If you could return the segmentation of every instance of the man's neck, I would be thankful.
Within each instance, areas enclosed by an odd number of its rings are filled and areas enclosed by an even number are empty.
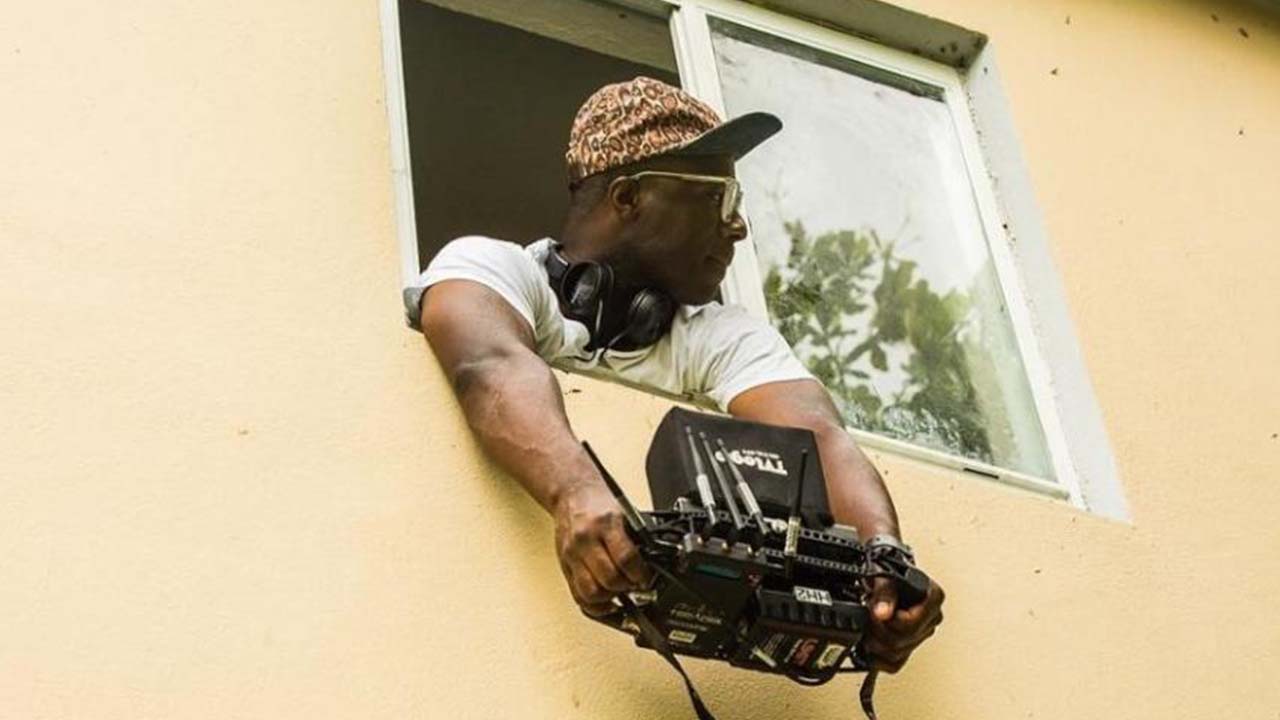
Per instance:
[[[626,252],[622,250],[622,243],[608,234],[606,229],[586,223],[566,225],[559,239],[562,257],[569,262],[592,262],[609,265],[613,271],[620,288],[633,290],[648,286],[644,279],[648,274],[638,270],[636,261]]]

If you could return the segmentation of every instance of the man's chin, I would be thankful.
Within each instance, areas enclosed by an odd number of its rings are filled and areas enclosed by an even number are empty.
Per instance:
[[[690,293],[688,299],[680,301],[682,304],[695,306],[709,303],[718,299],[719,293],[719,284],[718,282],[709,288],[703,289]]]
[[[687,277],[685,282],[674,287],[670,285],[668,293],[678,304],[695,306],[709,303],[719,299],[720,285],[726,275],[723,271],[698,277]]]

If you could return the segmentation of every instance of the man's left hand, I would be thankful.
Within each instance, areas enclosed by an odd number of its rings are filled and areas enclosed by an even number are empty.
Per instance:
[[[933,634],[943,618],[941,607],[946,594],[939,585],[931,580],[929,589],[923,601],[913,607],[899,607],[896,586],[892,579],[880,577],[874,581],[870,600],[871,621],[864,645],[874,668],[890,673],[895,673],[902,668],[913,651]]]

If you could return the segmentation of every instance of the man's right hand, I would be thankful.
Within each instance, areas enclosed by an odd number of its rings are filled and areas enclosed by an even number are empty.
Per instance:
[[[652,577],[652,572],[627,534],[625,517],[621,507],[599,478],[571,486],[560,495],[552,510],[555,523],[555,544],[561,567],[572,595],[585,613],[595,617],[617,610],[611,599],[619,594],[648,587]]]

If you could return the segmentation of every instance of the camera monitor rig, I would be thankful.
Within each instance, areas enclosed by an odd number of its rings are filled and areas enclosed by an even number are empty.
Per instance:
[[[699,720],[715,720],[677,660],[677,654],[721,661],[749,670],[778,674],[805,685],[824,684],[842,672],[866,672],[860,696],[864,713],[875,720],[872,698],[876,676],[861,642],[870,621],[868,602],[872,580],[882,576],[897,582],[900,606],[909,607],[922,601],[931,581],[915,565],[909,549],[893,540],[874,538],[862,544],[855,530],[832,522],[815,440],[811,431],[748,422],[675,408],[667,414],[655,434],[645,466],[655,506],[666,510],[638,511],[586,442],[582,443],[622,507],[630,535],[655,573],[651,587],[619,597],[617,612],[594,619],[635,636],[636,644],[660,653],[682,676]]]

